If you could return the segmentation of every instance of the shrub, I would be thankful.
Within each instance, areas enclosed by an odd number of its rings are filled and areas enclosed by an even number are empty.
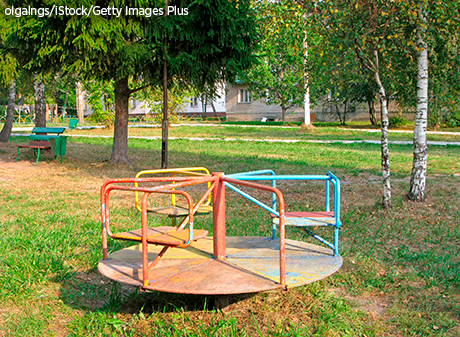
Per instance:
[[[389,126],[392,127],[401,127],[407,125],[408,121],[408,120],[401,116],[397,115],[398,116],[393,116],[389,118]]]
[[[446,127],[452,127],[452,128],[456,127],[460,127],[460,112],[458,111],[447,111],[442,118],[442,125]]]

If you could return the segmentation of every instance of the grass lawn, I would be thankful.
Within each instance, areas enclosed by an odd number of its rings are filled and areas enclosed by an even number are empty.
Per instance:
[[[103,182],[110,178],[135,176],[136,171],[160,167],[161,144],[159,140],[130,139],[129,144],[132,167],[117,166],[106,163],[111,153],[111,138],[70,137],[63,165],[45,153],[37,166],[31,151],[21,150],[21,160],[15,163],[16,149],[12,144],[0,144],[0,245],[0,336],[356,336],[460,336],[460,152],[458,146],[430,146],[426,203],[414,203],[406,200],[412,161],[412,147],[408,145],[390,145],[392,180],[393,209],[385,212],[379,205],[381,194],[380,147],[372,144],[319,144],[313,143],[273,144],[261,142],[171,140],[169,146],[169,167],[205,166],[211,171],[228,173],[269,168],[280,174],[322,174],[331,170],[342,182],[342,220],[340,252],[345,263],[337,273],[324,280],[287,291],[234,296],[227,311],[222,312],[212,309],[212,298],[158,293],[142,293],[133,288],[114,283],[99,274],[95,266],[102,257],[101,248],[99,189]],[[372,135],[335,127],[300,133],[295,129],[269,129],[218,127],[193,128],[182,126],[170,129],[170,135],[187,134],[203,137],[276,138],[341,139],[379,139],[379,134]],[[228,191],[227,235],[267,235],[270,230],[267,214]],[[289,208],[318,206],[319,185],[284,186]],[[127,227],[140,220],[131,196],[114,197],[113,222]],[[195,227],[212,229],[212,215],[196,219]],[[297,240],[310,240],[295,229],[289,229],[287,236]],[[153,134],[159,130],[131,128],[130,135]],[[125,247],[128,243],[110,241],[109,250],[113,251]],[[93,135],[111,134],[102,130],[73,130]],[[440,136],[436,140],[459,140],[457,136]],[[16,137],[10,143],[26,142],[26,138]],[[167,220],[154,218],[154,222],[160,224]]]
[[[169,137],[179,137],[189,138],[191,137],[202,138],[226,139],[224,138],[238,139],[242,138],[249,139],[287,139],[310,140],[372,140],[379,141],[381,136],[379,127],[373,127],[369,124],[356,123],[345,126],[334,125],[338,123],[330,123],[333,125],[319,126],[312,129],[306,129],[294,124],[287,127],[280,125],[271,125],[268,127],[261,122],[254,124],[235,124],[225,123],[208,125],[205,123],[193,126],[183,125],[176,125],[169,128]],[[150,125],[152,127],[135,127],[141,125],[148,125],[143,123],[141,124],[132,124],[128,131],[130,136],[151,137],[161,137],[161,126]],[[456,129],[444,129],[439,132],[447,132],[450,134],[440,134],[428,133],[427,138],[430,141],[447,141],[460,142],[460,130]],[[390,128],[389,141],[413,141],[413,135],[410,126],[403,129],[396,129]],[[71,134],[88,135],[113,136],[113,130],[107,129],[95,129],[91,130],[72,130]],[[49,123],[49,126],[66,126],[64,123],[56,124]],[[21,125],[17,124],[18,127],[25,126],[33,127],[31,125]],[[27,133],[28,131],[14,132],[17,133]],[[390,132],[392,131],[410,131],[408,132]],[[376,132],[370,132],[365,130],[372,130]]]

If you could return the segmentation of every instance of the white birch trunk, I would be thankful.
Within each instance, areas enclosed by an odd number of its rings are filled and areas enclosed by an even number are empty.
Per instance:
[[[35,127],[46,127],[47,113],[46,101],[45,96],[45,87],[43,79],[39,78],[38,74],[35,75],[34,86],[35,112]]]
[[[375,49],[374,54],[376,63],[375,72],[375,77],[379,90],[379,96],[381,107],[381,157],[382,173],[383,193],[382,204],[385,209],[389,209],[391,206],[391,194],[390,171],[390,158],[388,142],[388,132],[389,120],[387,103],[387,99],[385,89],[380,79],[379,70],[378,72],[379,66],[378,51]]]
[[[413,163],[410,186],[408,197],[411,200],[420,202],[424,201],[425,197],[426,174],[427,168],[427,142],[426,137],[428,105],[428,55],[427,46],[423,39],[422,33],[423,29],[420,24],[417,31],[417,44],[419,51],[417,54],[417,66],[418,70],[417,87],[416,117],[415,119],[413,145]],[[425,23],[426,19],[423,12],[423,6],[420,4],[418,13],[420,22]]]
[[[80,123],[80,124],[84,123],[84,110],[83,112],[84,106],[84,97],[81,82],[77,82],[76,85],[76,95],[77,113],[78,123]]]
[[[303,43],[304,53],[304,87],[304,124],[308,126],[309,125],[311,124],[311,117],[310,102],[309,81],[309,74],[306,70],[308,57],[308,50],[307,35],[306,31],[305,31]],[[305,13],[304,17],[306,21],[307,15]]]

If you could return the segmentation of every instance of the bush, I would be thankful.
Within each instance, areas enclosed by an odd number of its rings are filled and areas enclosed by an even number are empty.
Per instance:
[[[447,111],[442,118],[442,125],[446,127],[452,127],[452,128],[456,127],[460,127],[460,112],[458,111]]]
[[[397,115],[389,118],[389,126],[392,127],[402,127],[408,124],[408,120],[401,116]]]

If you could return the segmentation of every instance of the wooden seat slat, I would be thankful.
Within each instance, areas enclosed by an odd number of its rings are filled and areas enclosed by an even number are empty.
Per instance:
[[[160,214],[167,215],[170,217],[177,217],[186,216],[190,213],[189,212],[188,208],[186,208],[178,206],[174,206],[170,205],[171,206],[160,206],[156,207],[148,208],[148,212],[156,213]],[[195,214],[206,214],[211,212],[212,210],[212,206],[201,205]]]

